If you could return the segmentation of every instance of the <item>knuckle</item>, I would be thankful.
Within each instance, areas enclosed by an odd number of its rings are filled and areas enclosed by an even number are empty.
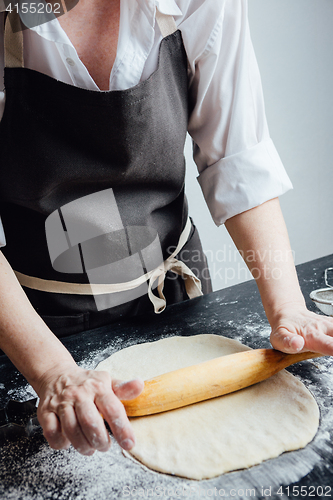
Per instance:
[[[106,389],[105,384],[102,380],[90,379],[90,385],[94,390],[94,391],[98,393],[102,393],[105,392]]]
[[[101,395],[107,392],[108,385],[105,382],[105,381],[99,378],[91,377],[92,378],[88,378],[85,382],[87,389],[95,394]],[[109,385],[110,389],[111,387],[111,382]]]
[[[72,401],[78,399],[79,395],[79,388],[76,386],[71,385],[64,388],[61,394],[63,400],[66,401]]]
[[[103,400],[103,414],[108,415],[111,420],[112,420],[119,417],[121,413],[121,406],[120,408],[121,403],[118,401],[112,401],[106,400],[108,401]]]
[[[76,449],[79,453],[85,456],[92,456],[94,454],[95,450],[89,447],[83,446],[80,446],[76,447]]]
[[[52,441],[53,442],[48,441],[51,448],[55,450],[60,450],[66,447],[66,443],[65,439],[60,439],[62,440]]]
[[[57,409],[56,413],[60,416],[58,417],[63,417],[66,413],[69,406],[67,402],[66,401],[62,401],[57,404]]]
[[[320,333],[317,329],[312,326],[309,326],[306,332],[306,336],[308,341],[316,341],[320,335]]]

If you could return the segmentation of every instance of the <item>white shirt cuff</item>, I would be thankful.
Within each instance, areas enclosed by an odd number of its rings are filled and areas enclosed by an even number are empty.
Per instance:
[[[286,172],[272,140],[268,139],[263,141],[252,147],[241,152],[224,158],[204,170],[197,178],[214,221],[217,226],[221,225],[228,219],[238,214],[246,211],[281,195],[292,188],[292,184]]]

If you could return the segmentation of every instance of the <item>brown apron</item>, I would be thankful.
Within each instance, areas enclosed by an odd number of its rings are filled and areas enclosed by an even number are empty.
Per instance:
[[[180,31],[170,29],[173,19],[157,12],[157,20],[164,37],[160,45],[158,69],[146,80],[127,90],[106,92],[97,92],[74,87],[24,67],[22,32],[12,33],[9,22],[19,22],[14,12],[7,17],[5,33],[5,81],[6,101],[4,114],[0,126],[0,212],[8,242],[2,251],[15,271],[31,303],[57,336],[62,336],[107,324],[120,318],[154,310],[159,313],[165,306],[165,301],[173,303],[211,291],[211,287],[207,265],[195,227],[189,223],[186,198],[184,192],[185,163],[183,153],[188,121],[187,74],[187,61]]]

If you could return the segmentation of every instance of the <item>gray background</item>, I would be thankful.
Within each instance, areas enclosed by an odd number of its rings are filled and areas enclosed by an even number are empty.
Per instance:
[[[249,0],[249,16],[251,33],[261,73],[270,133],[294,186],[294,190],[283,195],[280,200],[289,233],[296,265],[328,254],[333,253],[333,232],[331,228],[331,218],[333,211],[331,146],[333,127],[333,0]],[[187,171],[187,192],[191,213],[200,232],[204,249],[207,254],[215,291],[251,278],[224,226],[217,228],[211,218],[196,179],[197,173],[192,157],[191,142],[186,144]]]

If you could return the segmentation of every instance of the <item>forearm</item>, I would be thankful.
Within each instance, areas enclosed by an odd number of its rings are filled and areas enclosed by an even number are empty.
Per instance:
[[[10,266],[0,250],[0,347],[8,356],[38,393],[39,383],[47,371],[59,369],[63,366],[74,366],[75,362],[67,350],[49,329],[33,308],[18,282]]]
[[[227,221],[225,225],[228,231],[256,280],[268,320],[272,324],[283,307],[288,303],[298,304],[302,307],[306,306],[299,286],[288,236],[278,199],[273,199],[255,208],[235,216]]]
[[[134,434],[119,398],[130,399],[139,395],[143,388],[143,382],[138,380],[120,384],[112,380],[108,373],[85,370],[77,366],[70,354],[48,328],[32,307],[4,256],[0,251],[0,347],[9,357],[34,388],[40,397],[37,414],[45,436],[53,448],[58,449],[66,448],[72,443],[79,452],[90,456],[95,450],[106,451],[110,445],[110,440],[101,415],[106,419],[115,437],[122,447],[128,450],[133,447],[135,441]]]

